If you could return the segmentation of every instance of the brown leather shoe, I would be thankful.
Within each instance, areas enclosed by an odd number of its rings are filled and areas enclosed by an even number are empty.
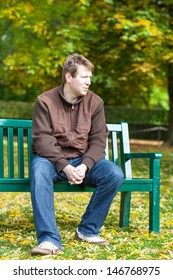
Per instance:
[[[32,256],[35,255],[43,255],[41,256],[48,255],[56,255],[62,251],[60,249],[56,249],[52,250],[44,248],[36,247],[31,250],[31,254]]]

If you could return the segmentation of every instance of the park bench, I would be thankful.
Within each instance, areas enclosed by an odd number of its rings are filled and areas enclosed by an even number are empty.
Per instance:
[[[140,192],[149,192],[149,230],[159,234],[160,228],[159,223],[160,217],[160,158],[163,156],[159,153],[130,153],[130,148],[128,127],[128,123],[121,123],[119,124],[109,124],[107,125],[110,132],[109,138],[107,139],[106,154],[106,158],[111,160],[120,165],[124,172],[125,176],[123,183],[120,189],[121,194],[120,195],[121,199],[120,204],[120,216],[119,220],[120,227],[125,227],[129,225],[131,202],[131,193]],[[32,142],[32,120],[10,119],[0,119],[0,192],[29,192],[30,190],[29,167],[32,156],[31,148]],[[136,161],[142,158],[147,159],[148,169],[147,178],[134,178],[132,174],[132,158]],[[84,187],[81,185],[75,185],[71,186],[68,182],[64,182],[55,184],[55,192],[80,192],[93,191],[92,187]]]

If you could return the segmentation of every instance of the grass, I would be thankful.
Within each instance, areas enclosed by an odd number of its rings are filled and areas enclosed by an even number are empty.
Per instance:
[[[173,258],[173,201],[173,174],[172,170],[173,162],[173,148],[132,145],[132,151],[160,151],[163,155],[161,162],[161,212],[160,216],[161,220],[161,230],[159,234],[148,233],[148,194],[140,193],[136,193],[132,195],[132,201],[130,227],[120,228],[118,224],[119,216],[119,206],[120,194],[118,193],[113,202],[111,208],[104,225],[101,230],[101,236],[111,242],[107,247],[101,247],[74,240],[74,233],[89,200],[91,193],[55,193],[55,207],[57,223],[62,236],[62,241],[65,251],[56,256],[42,257],[41,256],[31,257],[30,252],[33,247],[37,245],[31,205],[29,193],[0,193],[0,260],[21,260],[25,259],[32,260],[38,259],[77,260],[154,260],[169,260]],[[143,175],[147,175],[147,165],[143,160],[133,163],[136,174],[142,173]]]

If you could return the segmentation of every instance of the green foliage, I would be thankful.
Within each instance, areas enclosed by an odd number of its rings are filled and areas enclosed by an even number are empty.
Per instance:
[[[139,105],[143,107],[152,105],[150,101],[151,88],[156,84],[160,86],[166,85],[167,63],[173,63],[173,56],[171,48],[173,40],[173,32],[169,27],[169,16],[168,3],[160,5],[158,1],[149,0],[141,1],[122,1],[104,0],[93,1],[89,0],[67,1],[60,1],[47,0],[43,3],[39,1],[31,1],[27,2],[22,0],[16,1],[7,0],[0,2],[1,15],[0,34],[0,48],[2,49],[0,61],[0,99],[33,101],[38,94],[43,91],[55,86],[61,82],[61,69],[62,63],[68,54],[74,52],[82,53],[94,62],[96,66],[94,74],[92,88],[96,93],[100,94],[108,105]]]
[[[32,119],[34,107],[34,104],[30,102],[14,101],[0,101],[0,118],[6,118],[23,119]]]
[[[161,199],[160,204],[161,216],[161,230],[160,234],[148,233],[148,194],[134,193],[132,197],[131,222],[129,228],[121,228],[118,226],[119,212],[119,193],[110,207],[111,208],[104,225],[101,230],[101,236],[109,241],[110,245],[106,247],[101,247],[74,240],[74,232],[80,221],[91,194],[87,193],[75,193],[72,195],[69,193],[55,193],[55,205],[56,217],[60,232],[61,232],[63,245],[65,250],[57,256],[41,257],[42,256],[31,257],[30,253],[32,248],[37,245],[33,216],[31,206],[29,193],[2,193],[0,203],[0,225],[1,229],[0,236],[0,259],[3,260],[39,260],[43,259],[66,260],[137,260],[168,260],[172,259],[172,246],[173,234],[172,230],[173,226],[172,213],[173,196],[172,179],[172,169],[169,167],[173,165],[173,153],[172,148],[146,146],[132,146],[132,152],[159,150],[163,153],[163,157],[161,167]],[[137,177],[139,173],[145,176],[147,172],[147,165],[144,160],[134,163],[135,173]]]
[[[154,107],[163,108],[168,111],[169,109],[169,99],[166,88],[164,88],[154,85],[151,92],[151,97],[150,101],[151,107]]]
[[[0,60],[0,99],[7,100],[34,101],[38,94],[55,86],[61,82],[61,72],[62,64],[66,56],[73,52],[83,53],[87,57],[95,64],[95,69],[91,89],[102,97],[106,105],[146,108],[159,107],[169,108],[170,115],[169,120],[169,144],[173,144],[173,120],[172,116],[173,100],[173,55],[172,51],[173,37],[173,5],[171,1],[158,1],[154,0],[136,1],[132,0],[128,1],[99,0],[95,1],[89,0],[67,1],[45,0],[44,5],[39,1],[31,1],[27,2],[22,0],[16,1],[7,0],[0,2],[0,46],[2,50]],[[161,96],[159,91],[154,95],[153,88],[166,89]]]

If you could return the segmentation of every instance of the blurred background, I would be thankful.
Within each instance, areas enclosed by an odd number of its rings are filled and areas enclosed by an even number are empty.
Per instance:
[[[110,0],[67,0],[37,0],[26,1],[18,0],[0,0],[0,118],[17,118],[28,119],[32,118],[33,107],[36,96],[44,91],[61,84],[61,76],[62,64],[67,55],[76,52],[83,54],[96,65],[93,74],[91,89],[103,99],[105,103],[106,118],[108,123],[128,122],[130,127],[130,138],[153,140],[168,146],[173,146],[173,0],[138,0],[122,0],[118,1]]]

